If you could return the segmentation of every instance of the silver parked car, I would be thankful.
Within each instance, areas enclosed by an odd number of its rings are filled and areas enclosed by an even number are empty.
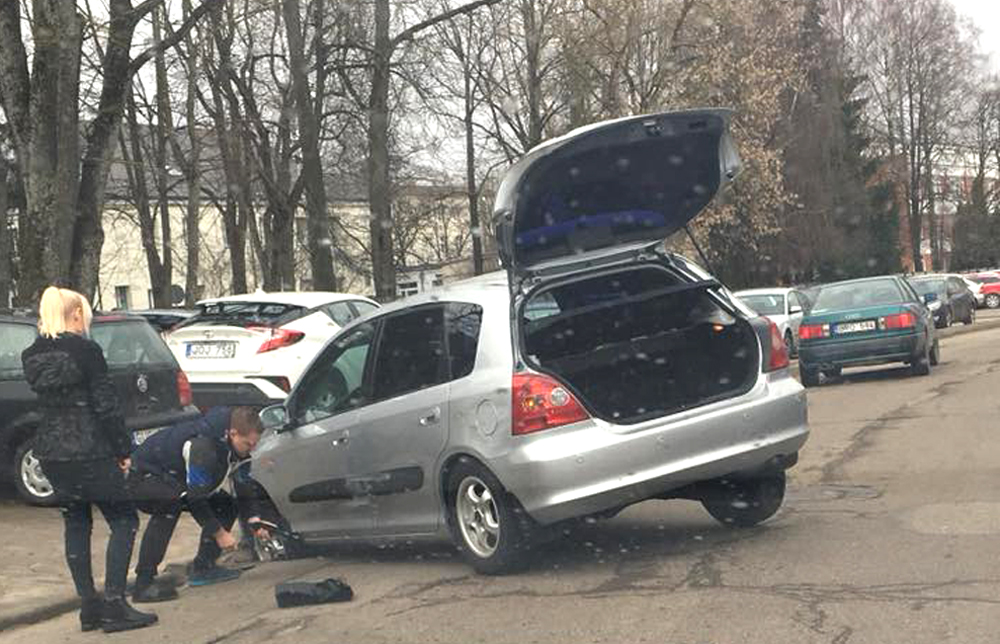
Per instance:
[[[797,356],[798,346],[797,339],[807,302],[806,296],[794,289],[788,288],[764,288],[738,291],[734,295],[757,313],[765,316],[775,323],[783,339],[791,357]]]
[[[608,516],[646,499],[699,499],[713,516],[729,525],[752,526],[776,513],[784,497],[786,469],[795,463],[808,434],[804,389],[790,376],[784,343],[774,324],[750,311],[696,265],[663,250],[662,240],[698,214],[737,170],[738,158],[727,133],[728,112],[705,110],[628,118],[591,126],[535,148],[507,173],[496,200],[495,222],[504,273],[488,275],[394,303],[344,329],[322,350],[284,404],[261,412],[268,430],[254,454],[251,470],[290,529],[307,543],[391,537],[450,536],[477,572],[496,573],[516,568],[526,547],[545,527],[581,517]]]

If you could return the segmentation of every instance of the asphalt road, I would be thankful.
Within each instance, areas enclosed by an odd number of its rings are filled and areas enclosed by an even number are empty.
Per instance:
[[[490,579],[472,574],[447,545],[344,548],[321,558],[263,565],[228,585],[184,590],[181,601],[159,605],[160,626],[114,639],[149,642],[284,642],[300,644],[403,642],[649,642],[682,644],[763,643],[994,643],[1000,640],[1000,436],[996,420],[1000,405],[1000,328],[949,337],[942,343],[942,364],[928,377],[912,377],[902,368],[856,372],[809,392],[812,435],[793,474],[785,507],[775,518],[755,529],[736,531],[719,526],[695,502],[649,502],[633,507],[612,520],[588,525],[538,550],[527,573]],[[290,579],[320,579],[341,576],[355,588],[356,598],[347,604],[280,610],[274,605],[273,584]],[[78,634],[74,614],[0,634],[0,644],[93,641],[102,636]]]

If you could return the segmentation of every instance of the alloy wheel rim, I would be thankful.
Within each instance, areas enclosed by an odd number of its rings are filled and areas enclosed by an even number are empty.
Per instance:
[[[40,462],[34,455],[32,450],[28,450],[22,459],[21,468],[21,479],[24,486],[32,495],[41,499],[50,497],[54,492],[51,484],[43,473]]]
[[[456,501],[456,513],[459,526],[464,542],[475,555],[487,559],[496,552],[499,542],[501,528],[497,506],[491,490],[482,480],[474,476],[468,476],[462,480],[457,492]]]

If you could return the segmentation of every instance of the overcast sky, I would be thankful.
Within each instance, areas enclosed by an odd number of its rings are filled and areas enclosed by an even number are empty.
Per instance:
[[[981,32],[979,40],[981,50],[985,53],[990,55],[990,69],[1000,73],[1000,0],[950,0],[959,13],[970,19]]]

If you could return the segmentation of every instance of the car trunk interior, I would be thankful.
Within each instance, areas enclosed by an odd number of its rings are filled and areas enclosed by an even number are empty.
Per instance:
[[[659,264],[647,264],[614,271],[588,275],[536,291],[525,301],[520,313],[523,356],[531,367],[558,377],[568,385],[595,416],[619,424],[632,424],[748,392],[757,378],[759,359],[758,339],[750,323],[727,312],[707,293],[705,285],[692,285]]]

